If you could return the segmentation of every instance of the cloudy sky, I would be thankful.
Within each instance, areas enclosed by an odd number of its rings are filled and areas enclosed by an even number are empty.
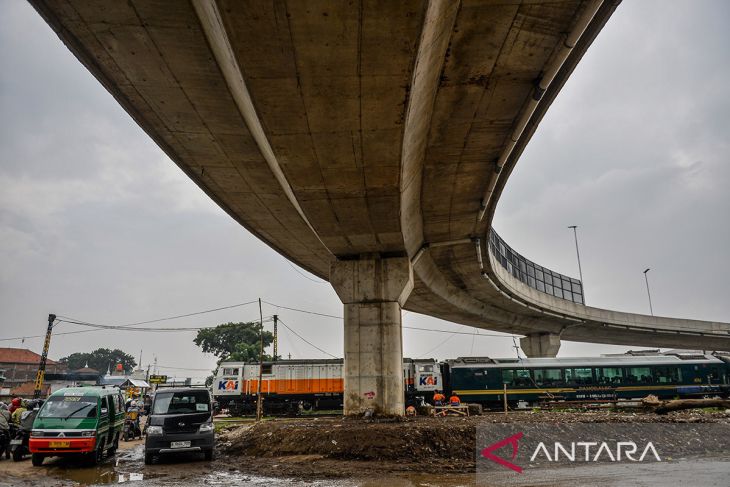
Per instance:
[[[48,312],[102,324],[125,324],[246,302],[260,298],[281,305],[341,316],[341,306],[330,286],[297,269],[246,231],[220,210],[162,153],[71,54],[29,5],[20,0],[0,0],[0,339],[44,334]],[[730,4],[718,1],[625,1],[604,29],[548,113],[513,174],[497,211],[494,227],[525,256],[562,273],[577,275],[573,236],[567,225],[578,225],[587,304],[632,312],[649,313],[642,271],[648,267],[654,310],[658,315],[730,322],[730,147],[727,86],[730,81]],[[149,363],[156,355],[159,366],[162,374],[203,377],[216,360],[198,351],[191,333],[96,332],[54,336],[50,356],[55,358],[100,347],[119,347]],[[511,338],[456,335],[405,329],[405,355],[445,358],[468,355],[514,356]],[[325,351],[342,355],[342,329],[340,321],[264,305],[264,316],[278,312],[283,322]],[[251,305],[154,325],[190,327],[256,319],[259,309]],[[286,329],[281,333],[280,353],[294,357],[325,357]],[[410,313],[404,316],[405,325],[468,332],[473,329]],[[560,355],[588,355],[626,350],[619,347],[564,342]],[[26,347],[40,352],[42,338],[0,341],[0,346]],[[84,329],[63,322],[56,333]]]

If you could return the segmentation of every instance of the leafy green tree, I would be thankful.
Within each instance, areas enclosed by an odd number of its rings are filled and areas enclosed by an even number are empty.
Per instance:
[[[246,323],[241,322],[235,323],[230,322],[211,328],[199,330],[193,342],[202,348],[203,352],[211,353],[219,358],[219,362],[226,361],[258,362],[260,349],[261,329],[259,324],[254,322]],[[273,334],[267,331],[263,331],[264,348],[268,346],[273,342]],[[264,355],[264,360],[271,360],[272,356]]]
[[[118,349],[111,350],[104,348],[100,348],[89,353],[81,352],[74,353],[66,357],[60,359],[60,362],[65,363],[70,370],[80,369],[87,366],[100,372],[105,372],[107,369],[114,370],[117,364],[121,363],[125,371],[129,372],[137,365],[133,356]]]

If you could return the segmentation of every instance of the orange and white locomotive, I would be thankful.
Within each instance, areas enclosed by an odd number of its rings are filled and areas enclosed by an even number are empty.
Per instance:
[[[262,368],[261,391],[265,414],[295,414],[312,410],[329,410],[342,409],[344,387],[342,359],[305,359],[301,360],[281,360],[274,362],[264,362]],[[255,412],[259,377],[259,363],[222,362],[212,386],[214,396],[221,408],[228,409],[232,415],[249,414]],[[406,403],[417,404],[432,397],[433,391],[442,388],[440,368],[434,359],[403,359],[404,392]]]

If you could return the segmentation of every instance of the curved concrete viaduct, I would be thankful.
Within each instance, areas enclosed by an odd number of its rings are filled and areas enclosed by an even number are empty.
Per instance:
[[[730,349],[730,324],[646,316],[584,307],[580,283],[535,265],[525,270],[500,258],[490,232],[495,208],[512,170],[549,105],[618,4],[618,0],[476,0],[257,1],[221,0],[97,2],[82,0],[31,0],[34,6],[68,47],[166,153],[199,186],[234,219],[285,257],[332,283],[345,306],[346,413],[354,414],[370,408],[383,413],[402,414],[401,307],[447,320],[493,330],[523,334],[522,347],[530,357],[556,354],[561,339],[612,344]],[[547,281],[561,283],[563,290],[547,294]],[[542,286],[529,276],[537,271],[545,282]]]

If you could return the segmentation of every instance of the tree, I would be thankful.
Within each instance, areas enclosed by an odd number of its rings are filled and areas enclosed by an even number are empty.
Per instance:
[[[199,330],[193,342],[202,348],[203,352],[211,353],[219,358],[219,362],[224,361],[258,362],[260,350],[261,329],[260,324],[253,322],[245,323],[241,322],[235,323],[230,322],[211,328]],[[273,342],[273,334],[267,331],[263,331],[264,348],[268,346]],[[271,360],[272,356],[264,355],[264,360]]]
[[[70,370],[80,369],[87,366],[100,372],[104,372],[108,369],[114,370],[115,366],[121,363],[125,371],[132,371],[137,364],[134,357],[118,349],[111,350],[104,348],[100,348],[89,353],[82,352],[78,353],[74,353],[66,357],[60,359],[60,363],[65,363]]]

